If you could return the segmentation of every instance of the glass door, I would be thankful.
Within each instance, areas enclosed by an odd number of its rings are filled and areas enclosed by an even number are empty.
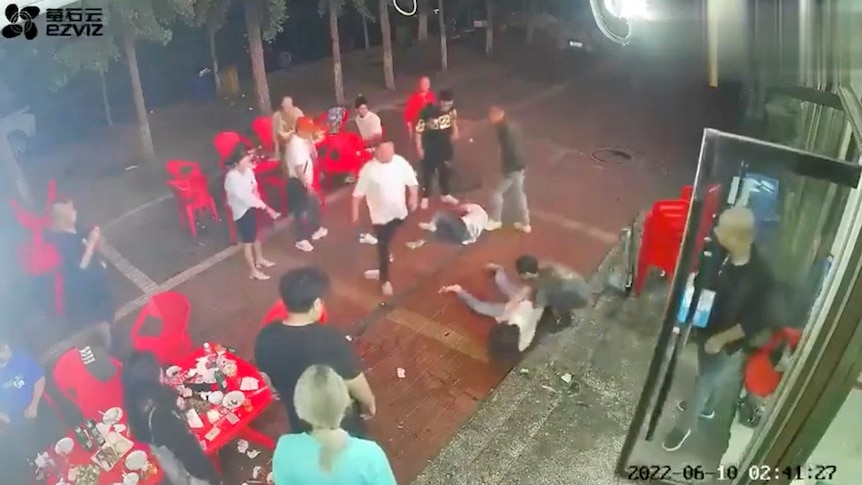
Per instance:
[[[803,347],[805,329],[823,298],[824,284],[837,260],[834,248],[842,227],[842,214],[861,173],[858,165],[783,146],[708,129],[704,134],[691,203],[679,255],[661,321],[661,328],[643,389],[616,470],[624,478],[686,484],[734,477],[739,468],[720,465],[739,462],[748,443],[759,434],[773,409],[785,371],[792,365],[795,352]]]

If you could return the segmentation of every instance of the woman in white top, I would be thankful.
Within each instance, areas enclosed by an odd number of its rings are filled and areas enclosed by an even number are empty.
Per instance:
[[[357,115],[354,119],[361,137],[367,146],[374,146],[382,141],[383,133],[382,121],[378,115],[370,110],[367,99],[361,95],[355,99],[355,107],[357,111]]]
[[[260,268],[269,268],[276,264],[263,257],[261,244],[259,240],[256,216],[256,210],[263,210],[275,220],[279,215],[276,211],[266,205],[260,197],[251,156],[242,147],[238,147],[226,161],[224,166],[229,169],[225,176],[224,186],[226,195],[227,204],[231,211],[237,232],[238,240],[243,246],[243,253],[250,272],[249,279],[266,280],[270,277],[262,272]]]
[[[443,241],[466,245],[476,242],[488,223],[489,217],[486,211],[479,204],[469,203],[461,203],[452,211],[437,211],[430,222],[419,223],[420,228],[433,232],[437,238]]]
[[[536,306],[529,298],[524,298],[522,288],[512,283],[507,277],[503,268],[498,265],[488,265],[488,269],[493,271],[494,280],[498,289],[509,301],[503,302],[492,302],[480,300],[458,285],[445,286],[440,289],[440,293],[453,293],[472,310],[478,314],[494,318],[497,323],[490,331],[487,344],[489,355],[492,359],[509,362],[517,360],[521,355],[532,343],[535,337],[538,323],[545,308]]]
[[[321,217],[320,202],[314,191],[315,170],[314,163],[316,155],[316,149],[313,140],[317,130],[313,120],[304,116],[297,121],[295,134],[289,138],[285,151],[285,161],[288,178],[286,189],[289,209],[294,218],[294,228],[296,232],[296,248],[306,252],[311,252],[314,248],[311,242],[325,237],[328,233],[327,229],[321,226]]]

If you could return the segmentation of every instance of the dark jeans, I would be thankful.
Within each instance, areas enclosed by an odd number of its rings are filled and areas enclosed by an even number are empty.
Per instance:
[[[433,191],[434,176],[437,175],[441,195],[445,196],[450,194],[451,166],[451,162],[443,160],[437,157],[426,157],[420,162],[422,191],[422,198],[428,198],[432,195]]]
[[[725,377],[729,377],[731,372],[741,373],[742,352],[737,352],[731,356],[722,351],[717,354],[707,354],[702,343],[698,343],[698,375],[695,381],[695,386],[689,398],[686,402],[686,407],[676,426],[681,429],[695,429],[700,414],[715,411],[715,402],[716,392],[723,382]]]
[[[394,219],[384,224],[373,226],[375,236],[378,241],[377,246],[378,258],[379,280],[382,283],[389,282],[390,250],[392,241],[398,229],[404,221],[403,219]]]
[[[32,483],[32,475],[34,470],[28,462],[32,462],[37,454],[49,449],[53,449],[53,445],[63,436],[65,427],[54,408],[48,405],[43,398],[39,406],[37,417],[33,420],[19,419],[8,425],[0,426],[0,466],[2,466],[4,478],[3,483]],[[23,476],[26,480],[15,480]]]
[[[290,214],[294,217],[294,225],[297,241],[310,240],[313,233],[318,230],[321,226],[320,202],[315,195],[309,193],[303,184],[298,179],[290,177],[288,180],[286,189]]]

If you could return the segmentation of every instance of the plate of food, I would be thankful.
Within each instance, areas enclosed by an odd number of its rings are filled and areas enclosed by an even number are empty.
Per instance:
[[[68,437],[64,437],[58,441],[55,445],[54,450],[57,455],[62,456],[67,456],[73,451],[74,447],[74,442],[72,438]]]
[[[123,416],[123,412],[121,408],[117,407],[113,407],[102,413],[102,422],[110,426],[114,425],[121,420]]]
[[[128,470],[133,471],[138,471],[143,470],[146,466],[147,468],[148,460],[147,454],[141,450],[135,450],[128,454],[125,460],[125,466]]]
[[[104,446],[97,451],[90,459],[103,470],[106,471],[110,471],[119,462],[123,454],[112,446]]]
[[[165,376],[169,378],[174,378],[179,375],[182,370],[183,369],[179,366],[173,365],[175,366],[168,367],[165,372]]]
[[[245,394],[241,391],[233,391],[225,395],[222,401],[223,406],[228,409],[235,409],[239,407],[244,403],[245,399]]]
[[[97,485],[101,474],[99,467],[92,465],[84,465],[76,468],[75,477],[74,481],[75,485]]]

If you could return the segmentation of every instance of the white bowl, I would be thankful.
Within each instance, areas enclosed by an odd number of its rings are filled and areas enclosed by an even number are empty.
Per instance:
[[[220,391],[213,391],[208,395],[207,400],[212,404],[217,405],[221,403],[225,397],[224,393]]]
[[[109,409],[102,414],[102,419],[103,423],[110,425],[115,424],[121,420],[123,416],[123,412],[121,408],[117,407]]]
[[[64,437],[58,441],[55,445],[54,450],[56,454],[61,456],[65,456],[71,453],[74,448],[74,442],[72,438],[68,437]]]
[[[178,366],[172,366],[168,368],[167,368],[165,372],[165,376],[169,378],[172,378],[177,376],[182,370],[182,368]]]
[[[128,470],[133,471],[138,471],[143,469],[147,464],[148,459],[147,455],[144,451],[140,450],[134,450],[128,454],[125,460],[125,466]]]
[[[233,409],[237,408],[242,405],[245,400],[245,394],[241,391],[233,391],[224,396],[222,403],[223,406],[229,409]]]

